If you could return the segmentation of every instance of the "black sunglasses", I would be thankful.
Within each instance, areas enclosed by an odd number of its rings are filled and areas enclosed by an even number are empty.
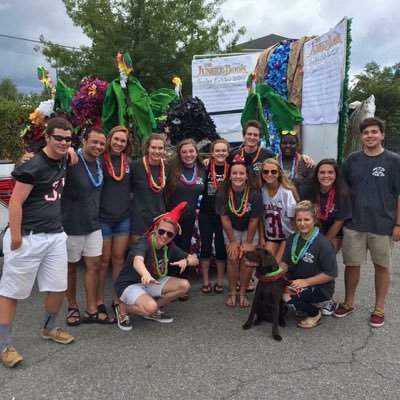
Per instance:
[[[62,142],[64,139],[66,143],[70,143],[72,140],[72,136],[65,136],[54,134],[53,135],[49,135],[54,138],[54,140],[58,142]]]
[[[270,172],[272,175],[276,175],[278,174],[278,170],[272,170],[264,169],[266,170],[262,170],[262,172],[264,175],[268,175]]]
[[[170,232],[172,231],[167,231],[161,228],[160,227],[157,231],[157,233],[161,236],[165,235],[166,234],[168,238],[173,238],[175,234],[176,233]]]

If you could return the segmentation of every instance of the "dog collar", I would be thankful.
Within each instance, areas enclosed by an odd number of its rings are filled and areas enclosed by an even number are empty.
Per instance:
[[[264,274],[264,275],[259,274],[255,273],[256,278],[260,281],[264,282],[268,282],[275,281],[281,279],[284,275],[284,273],[282,269],[280,267],[279,269],[273,272]]]

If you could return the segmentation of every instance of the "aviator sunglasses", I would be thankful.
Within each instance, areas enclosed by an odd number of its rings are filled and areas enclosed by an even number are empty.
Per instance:
[[[263,169],[262,172],[264,175],[273,174],[271,175],[276,175],[278,174],[278,170],[275,169],[271,170],[267,169]]]
[[[157,231],[157,233],[161,236],[165,235],[166,234],[168,238],[173,238],[175,234],[173,232],[164,230],[165,229],[159,228]]]
[[[66,143],[70,143],[72,140],[72,136],[64,136],[55,134],[51,134],[53,135],[49,135],[54,138],[54,140],[58,142],[62,142],[64,139]]]

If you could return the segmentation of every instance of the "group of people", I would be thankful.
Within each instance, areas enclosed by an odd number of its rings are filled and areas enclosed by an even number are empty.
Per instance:
[[[379,118],[368,118],[359,125],[364,149],[349,156],[341,171],[334,159],[323,159],[315,166],[309,157],[299,154],[300,140],[295,130],[282,132],[279,154],[275,155],[260,145],[261,125],[256,121],[248,121],[243,128],[243,145],[231,151],[228,141],[220,138],[211,144],[210,157],[203,161],[194,140],[186,138],[176,146],[176,154],[166,160],[166,139],[163,134],[152,133],[143,144],[143,157],[131,161],[129,132],[124,126],[116,126],[106,136],[100,128],[90,128],[84,133],[81,146],[76,153],[71,149],[72,126],[61,117],[49,121],[45,134],[46,146],[30,159],[17,167],[12,174],[17,182],[9,204],[9,227],[4,238],[4,263],[0,286],[0,359],[5,366],[12,367],[24,359],[12,345],[11,330],[18,300],[29,297],[36,278],[40,291],[46,291],[44,322],[40,337],[64,344],[72,343],[74,336],[57,326],[56,321],[66,293],[68,305],[66,324],[73,327],[82,323],[116,324],[125,332],[132,329],[129,313],[164,323],[173,322],[161,307],[175,299],[186,301],[189,297],[189,268],[200,263],[203,276],[202,293],[224,293],[223,282],[226,268],[228,289],[225,303],[227,307],[248,307],[250,302],[247,296],[252,273],[243,256],[244,252],[263,245],[274,255],[289,280],[283,298],[289,307],[304,315],[298,327],[311,329],[320,323],[322,313],[342,318],[354,310],[354,297],[366,251],[370,251],[375,270],[376,302],[369,321],[373,327],[384,325],[384,302],[389,283],[393,240],[400,240],[400,156],[383,149],[384,127]],[[343,242],[345,270],[345,299],[338,306],[333,299],[335,279],[338,275],[336,256]],[[77,264],[82,258],[84,262],[83,282],[86,296],[85,311],[81,314],[76,296]],[[198,200],[201,195],[198,219],[201,242],[199,258],[190,253]],[[105,306],[106,277],[110,263],[112,267],[114,316]],[[217,273],[215,284],[211,285],[209,272],[214,248]]]

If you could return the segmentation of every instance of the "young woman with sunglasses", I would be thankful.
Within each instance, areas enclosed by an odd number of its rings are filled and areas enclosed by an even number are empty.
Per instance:
[[[246,296],[246,291],[252,272],[252,268],[247,268],[242,258],[243,251],[252,250],[255,245],[259,243],[258,230],[258,223],[263,211],[261,192],[257,189],[253,187],[249,179],[249,172],[247,166],[249,163],[241,154],[235,154],[233,158],[229,157],[228,161],[230,164],[228,175],[216,196],[216,213],[220,215],[223,229],[227,255],[227,271],[229,286],[230,290],[226,302],[226,306],[235,308],[237,300],[237,286],[238,278],[240,283],[239,294],[239,303],[240,307],[248,307],[250,304]]]
[[[229,167],[226,161],[230,147],[228,142],[223,139],[217,139],[211,145],[210,149],[211,157],[208,166],[208,172],[205,184],[205,188],[200,205],[199,218],[199,226],[201,242],[200,263],[203,279],[202,292],[206,294],[211,293],[211,286],[209,278],[209,269],[213,240],[215,247],[215,253],[217,272],[217,278],[213,288],[215,293],[219,294],[223,292],[223,279],[225,270],[226,258],[226,253],[221,222],[220,218],[215,212],[215,195],[218,188],[225,179]]]
[[[283,131],[282,134],[280,144],[280,151],[277,155],[276,158],[280,166],[285,173],[288,179],[296,186],[300,199],[309,198],[309,194],[311,190],[312,182],[312,178],[314,170],[314,161],[307,156],[298,154],[298,151],[300,147],[300,140],[296,131]]]
[[[184,202],[177,205],[175,209],[159,216],[149,228],[148,232],[133,243],[123,268],[117,279],[115,287],[121,302],[116,309],[119,329],[129,331],[132,327],[128,313],[134,313],[144,318],[162,323],[169,323],[174,320],[160,309],[161,307],[188,292],[190,285],[187,279],[183,279],[182,274],[187,267],[198,265],[198,258],[177,247],[172,241],[176,234],[182,230],[178,222],[185,204]],[[167,276],[170,268],[178,269],[178,277]]]
[[[112,268],[112,278],[114,283],[123,265],[126,251],[128,247],[130,228],[130,211],[131,181],[130,174],[132,170],[130,155],[132,150],[129,136],[129,132],[127,128],[123,126],[117,126],[111,129],[107,137],[105,148],[102,158],[102,165],[104,181],[101,194],[99,216],[103,239],[101,262],[97,293],[98,312],[107,314],[107,310],[104,302],[104,296],[105,282],[110,262],[111,260]],[[112,306],[114,309],[118,299],[114,292]]]
[[[157,133],[151,133],[143,145],[143,156],[133,161],[132,165],[131,182],[133,197],[131,207],[131,233],[134,240],[138,239],[152,222],[156,216],[165,213],[166,209],[165,205],[164,192],[168,170],[168,166],[164,159],[166,143],[164,135]]]
[[[285,174],[276,160],[271,158],[266,160],[262,163],[261,170],[258,178],[262,194],[264,210],[264,217],[262,223],[262,235],[265,239],[265,248],[271,251],[278,263],[281,261],[282,255],[285,247],[286,239],[294,232],[292,220],[294,215],[294,211],[298,198],[297,190],[293,184],[289,182]]]
[[[183,201],[187,202],[187,206],[182,215],[180,221],[182,232],[175,237],[174,241],[177,246],[186,252],[190,251],[192,237],[195,221],[195,215],[199,196],[203,193],[205,187],[206,175],[206,171],[201,161],[198,151],[196,143],[193,139],[184,139],[176,145],[176,155],[170,160],[170,170],[167,179],[165,191],[165,195],[167,210],[171,209]],[[181,301],[186,301],[189,297],[188,293],[180,298]],[[188,278],[188,269],[183,272],[183,277]]]
[[[289,280],[283,298],[287,305],[295,310],[306,314],[306,318],[299,322],[298,327],[306,329],[313,328],[321,323],[321,311],[315,304],[321,303],[330,300],[334,292],[335,284],[334,279],[338,276],[338,271],[335,251],[330,241],[318,231],[318,212],[315,205],[310,201],[305,200],[298,203],[296,207],[294,217],[297,232],[288,237],[282,259],[279,265]]]

